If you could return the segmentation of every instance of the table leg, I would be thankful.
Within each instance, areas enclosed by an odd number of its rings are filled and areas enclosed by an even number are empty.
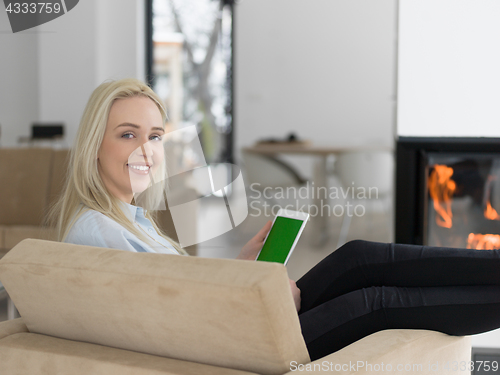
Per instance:
[[[312,231],[311,244],[316,247],[322,247],[328,240],[328,210],[322,210],[322,207],[329,206],[328,197],[327,174],[327,156],[325,155],[319,157],[316,161],[314,167],[313,183],[312,185],[313,189],[312,196],[313,207],[311,211],[311,221]]]

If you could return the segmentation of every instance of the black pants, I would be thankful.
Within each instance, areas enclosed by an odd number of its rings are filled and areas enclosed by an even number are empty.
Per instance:
[[[349,242],[328,256],[296,282],[301,291],[301,308],[299,315],[302,331],[311,359],[315,360],[340,349],[372,333],[386,329],[429,329],[453,335],[469,335],[500,328],[500,250],[473,250],[379,243],[356,240]]]

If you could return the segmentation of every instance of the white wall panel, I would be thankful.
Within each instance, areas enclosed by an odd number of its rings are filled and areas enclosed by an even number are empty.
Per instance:
[[[500,137],[500,2],[496,0],[400,0],[399,24],[398,99],[398,136],[408,136],[437,137],[441,136],[456,137]]]

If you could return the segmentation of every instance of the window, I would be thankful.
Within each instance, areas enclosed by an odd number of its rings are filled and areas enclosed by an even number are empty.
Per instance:
[[[164,101],[169,115],[168,127],[173,130],[192,125],[197,127],[204,154],[208,163],[233,162],[233,143],[232,139],[233,123],[233,0],[147,0],[148,48],[148,78],[151,85]]]

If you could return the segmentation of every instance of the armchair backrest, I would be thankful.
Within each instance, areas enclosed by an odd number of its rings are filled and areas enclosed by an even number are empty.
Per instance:
[[[279,374],[289,371],[291,361],[306,363],[309,359],[291,294],[285,266],[273,263],[189,257],[173,255],[139,253],[37,240],[24,240],[13,249],[0,261],[0,279],[13,300],[30,332],[39,333],[72,340],[83,341],[162,356],[266,374]]]

